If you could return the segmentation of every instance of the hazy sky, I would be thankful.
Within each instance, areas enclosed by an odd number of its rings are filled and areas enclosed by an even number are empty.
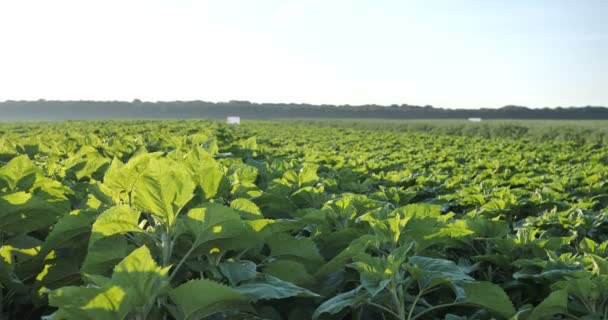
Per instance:
[[[246,100],[261,102],[298,102],[344,104],[428,104],[444,107],[498,107],[508,104],[533,106],[608,105],[608,0],[491,0],[475,1],[441,0],[366,0],[221,0],[211,1],[179,0],[38,0],[0,0],[0,100],[43,99],[148,100],[205,100],[209,101]]]

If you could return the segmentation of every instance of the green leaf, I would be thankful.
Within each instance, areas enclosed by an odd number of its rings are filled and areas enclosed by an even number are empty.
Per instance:
[[[66,214],[70,211],[70,205],[68,200],[53,198],[43,194],[34,194],[23,192],[16,192],[0,197],[0,230],[16,233],[28,232],[43,229],[53,224],[62,216]]]
[[[409,204],[403,207],[401,207],[395,210],[394,213],[395,214],[401,215],[405,217],[420,218],[437,218],[441,216],[441,205],[420,203],[413,204]]]
[[[42,242],[36,238],[25,234],[21,234],[4,240],[0,248],[0,259],[5,261],[11,265],[10,271],[13,271],[15,276],[21,278],[28,277],[37,273],[40,269],[40,261],[42,257],[40,254],[40,250]],[[21,282],[16,278],[10,276],[8,284],[17,285]]]
[[[480,306],[503,318],[509,318],[514,315],[516,311],[508,296],[503,289],[499,286],[490,282],[472,282],[470,283],[465,283],[463,286],[465,293],[465,301],[468,303]]]
[[[21,264],[33,259],[40,254],[41,241],[30,236],[22,234],[11,238],[3,242],[0,248],[0,257],[8,263],[11,264]]]
[[[137,306],[143,306],[154,302],[157,296],[168,292],[169,288],[169,280],[167,276],[170,267],[160,268],[153,259],[147,246],[142,246],[131,253],[116,266],[112,275],[111,283],[127,289],[131,297],[132,302]]]
[[[252,166],[245,164],[237,164],[230,167],[228,171],[228,175],[232,184],[253,185],[257,177],[258,173],[258,169]]]
[[[135,184],[152,159],[155,159],[163,155],[160,151],[155,153],[141,153],[129,159],[129,163],[123,164],[119,159],[114,158],[105,173],[103,181],[106,186],[119,191],[124,191],[128,193],[131,193]]]
[[[31,161],[27,155],[21,155],[12,159],[5,165],[0,168],[0,190],[6,187],[11,190],[19,189],[23,191],[28,191],[33,184],[38,174],[40,174],[40,169]]]
[[[350,266],[356,269],[359,273],[361,284],[371,296],[373,298],[385,289],[390,282],[393,276],[398,270],[401,263],[393,264],[386,257],[373,257],[367,254],[360,254]]]
[[[253,202],[250,200],[244,198],[241,198],[233,200],[230,203],[230,207],[235,210],[243,212],[250,214],[251,217],[263,218],[261,211],[257,205]]]
[[[591,261],[593,266],[594,273],[595,273],[599,275],[603,275],[608,276],[608,259],[605,259],[599,256],[594,254],[589,253],[585,255],[587,255]]]
[[[86,178],[91,179],[93,175],[100,171],[107,166],[110,160],[100,155],[95,149],[91,148],[92,150],[83,154],[79,154],[75,155],[76,158],[71,161],[67,160],[74,163],[66,169],[66,176],[73,178],[77,181]]]
[[[112,235],[112,236],[101,238],[91,245],[89,247],[85,259],[81,268],[82,273],[86,274],[109,275],[113,267],[133,250],[133,246],[129,245],[126,238],[120,235]]]
[[[222,190],[229,185],[228,179],[225,175],[220,165],[216,163],[212,162],[210,163],[204,163],[201,165],[193,166],[191,170],[192,172],[192,177],[196,184],[200,186],[203,192],[205,199],[210,199],[222,194]]]
[[[53,316],[53,320],[113,320],[126,318],[131,309],[130,297],[125,289],[118,286],[111,286],[104,288],[93,288],[68,286],[52,291],[49,296],[49,305],[60,308]]]
[[[291,283],[283,281],[275,277],[268,275],[261,274],[256,279],[234,288],[239,292],[246,296],[247,296],[256,301],[261,300],[282,299],[292,297],[319,297],[319,295],[310,291],[307,289],[299,287]]]
[[[527,320],[536,320],[553,319],[553,316],[557,314],[563,314],[568,312],[568,293],[566,289],[554,291],[537,306],[533,309]]]
[[[88,234],[91,230],[91,224],[97,215],[97,211],[74,211],[63,217],[55,224],[46,239],[42,247],[42,252],[48,252],[51,250],[67,246],[73,241],[80,237]]]
[[[188,234],[193,237],[193,241],[194,245],[199,246],[211,240],[231,238],[240,235],[243,231],[243,225],[239,214],[230,208],[219,204],[211,203],[207,203],[202,206],[189,210],[187,214],[178,219],[177,234]]]
[[[426,236],[425,239],[429,239],[445,237],[454,238],[460,238],[465,237],[471,235],[475,233],[474,231],[469,229],[466,221],[462,220],[457,220],[442,228],[437,232],[433,234]]]
[[[291,195],[291,199],[298,207],[303,208],[309,208],[307,207],[315,208],[319,208],[329,199],[328,195],[324,193],[324,187],[322,186],[317,188],[309,186],[299,189]]]
[[[92,227],[92,233],[89,242],[89,248],[100,239],[117,234],[123,234],[129,232],[142,232],[142,231],[138,224],[140,213],[132,209],[129,206],[124,205],[113,207],[101,213],[97,218]]]
[[[385,219],[380,219],[368,214],[361,217],[360,221],[365,221],[369,223],[375,235],[382,241],[387,242],[398,243],[401,236],[402,230],[409,220],[409,217],[403,218],[398,215],[394,217]]]
[[[226,261],[219,264],[219,267],[222,274],[227,277],[231,285],[234,286],[238,285],[241,282],[253,279],[257,273],[256,269],[257,267],[255,263],[251,261],[245,260],[240,260],[238,261]]]
[[[32,292],[37,292],[38,296],[34,297],[41,300],[37,303],[46,303],[43,299],[48,289],[57,289],[66,286],[73,285],[77,285],[81,283],[81,276],[79,268],[80,261],[80,257],[70,257],[66,258],[58,258],[50,260],[44,266],[42,271],[37,275],[34,283],[32,286]]]
[[[320,268],[318,270],[314,276],[321,277],[326,276],[331,273],[335,272],[343,268],[347,264],[356,256],[364,253],[367,248],[372,244],[375,239],[373,235],[364,235],[352,241],[349,246]]]
[[[251,137],[243,140],[241,140],[238,142],[241,147],[246,150],[250,150],[253,151],[258,149],[257,140],[258,139],[254,136]]]
[[[315,184],[319,179],[318,174],[317,176],[318,165],[312,164],[305,164],[300,170],[298,174],[298,186],[300,187],[307,186],[311,186]]]
[[[263,271],[264,273],[278,278],[284,281],[292,283],[296,285],[305,287],[310,288],[316,282],[314,277],[309,274],[305,266],[301,263],[295,261],[278,259],[269,263],[264,267]]]
[[[270,247],[272,256],[290,258],[302,261],[308,264],[317,266],[324,261],[319,252],[315,243],[309,238],[295,238],[286,234],[272,234],[267,240],[267,242]]]
[[[238,292],[219,283],[204,279],[190,281],[172,290],[169,295],[171,299],[176,305],[184,320],[199,320],[217,313],[221,312],[238,310],[246,312],[251,312],[252,310],[246,298]]]
[[[471,281],[475,280],[464,272],[467,270],[461,267],[449,260],[417,256],[409,257],[409,265],[406,267],[414,279],[418,281],[421,289],[427,290],[442,284],[449,284],[458,292],[457,288],[465,281]]]
[[[120,192],[110,188],[103,184],[97,181],[90,183],[87,190],[88,192],[87,198],[86,207],[91,208],[98,209],[102,207],[110,207],[116,205],[122,201]]]
[[[123,319],[132,312],[146,310],[146,306],[152,306],[159,295],[166,293],[170,289],[167,275],[169,268],[160,268],[152,258],[148,247],[142,246],[132,252],[115,267],[111,279],[108,280],[98,276],[92,276],[87,278],[96,280],[102,287],[65,287],[52,291],[49,296],[49,304],[59,308],[58,313],[53,316],[59,319]],[[140,316],[147,316],[144,311]]]
[[[312,318],[314,320],[318,319],[323,313],[336,314],[340,312],[346,308],[356,308],[364,304],[369,298],[364,291],[360,289],[363,287],[358,287],[348,292],[341,293],[322,303],[315,311]]]
[[[180,211],[193,196],[195,186],[190,177],[186,169],[177,163],[167,159],[154,159],[149,162],[148,166],[143,174],[137,181],[134,186],[133,193],[133,204],[140,209],[150,213],[160,220],[167,228],[171,227]]]

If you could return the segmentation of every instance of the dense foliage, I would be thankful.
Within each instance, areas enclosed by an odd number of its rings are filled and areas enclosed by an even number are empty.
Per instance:
[[[524,139],[533,142],[545,142],[549,141],[562,142],[574,142],[578,144],[608,144],[608,121],[604,120],[588,121],[546,120],[485,120],[479,123],[463,120],[376,120],[370,119],[364,120],[332,119],[321,120],[291,120],[292,123],[308,125],[363,129],[368,130],[387,130],[403,132],[418,132],[436,135],[466,136],[473,137],[496,138]]]
[[[0,127],[0,251],[1,318],[13,319],[209,319],[521,319],[608,319],[608,148],[604,144],[456,136],[295,123],[257,123],[232,126],[206,121],[124,121],[120,122],[68,122],[33,124],[5,124]]]

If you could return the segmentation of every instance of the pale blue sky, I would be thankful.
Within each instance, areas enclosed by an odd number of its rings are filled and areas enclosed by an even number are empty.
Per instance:
[[[585,105],[608,105],[608,0],[531,0],[489,1],[428,0],[424,1],[370,0],[229,0],[205,1],[183,0],[30,0],[0,1],[0,100],[37,99],[154,100],[190,100],[225,101],[233,99],[260,102],[297,102],[343,104],[414,104],[456,108],[498,107],[508,104],[526,105],[531,107]]]

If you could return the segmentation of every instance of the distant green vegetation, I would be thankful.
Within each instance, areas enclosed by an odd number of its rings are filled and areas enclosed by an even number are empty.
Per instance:
[[[608,120],[484,120],[478,123],[465,120],[452,119],[448,120],[431,119],[409,120],[347,119],[327,119],[323,120],[313,119],[305,120],[284,120],[303,125],[315,125],[373,130],[388,130],[404,132],[421,132],[438,135],[468,136],[472,137],[476,136],[486,138],[507,138],[524,139],[532,141],[567,141],[585,144],[608,144]]]
[[[487,122],[472,124],[460,121],[379,122],[375,121],[246,121],[237,127],[207,120],[78,122],[0,123],[0,319],[97,320],[217,320],[221,319],[284,320],[336,319],[437,320],[540,320],[559,319],[602,320],[608,318],[608,146],[584,137],[585,133],[604,134],[602,122],[577,123]]]
[[[116,101],[40,101],[10,101],[0,102],[0,119],[9,120],[17,120],[114,119],[171,119],[204,118],[216,119],[236,115],[246,119],[313,118],[318,119],[339,118],[362,119],[466,119],[470,117],[479,117],[486,119],[583,119],[591,120],[608,119],[608,108],[596,106],[533,109],[519,106],[507,106],[496,109],[447,109],[428,106],[419,106],[403,104],[386,106],[378,105],[363,105],[359,106],[343,105],[316,105],[292,103],[253,103],[246,101],[213,102],[197,101],[147,102],[136,100],[132,102]]]

